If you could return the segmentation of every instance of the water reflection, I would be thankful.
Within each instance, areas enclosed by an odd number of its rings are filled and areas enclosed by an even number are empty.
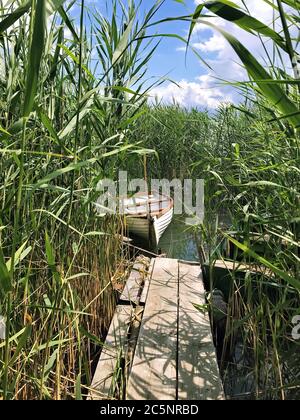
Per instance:
[[[196,243],[193,234],[190,230],[185,223],[185,219],[181,217],[174,217],[171,223],[165,232],[160,241],[158,246],[163,254],[170,258],[180,259],[190,261],[199,261],[199,258]]]

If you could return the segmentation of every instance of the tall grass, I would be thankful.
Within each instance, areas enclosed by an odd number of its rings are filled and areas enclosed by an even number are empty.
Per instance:
[[[203,226],[194,229],[197,240],[204,248],[211,266],[211,288],[217,287],[213,268],[215,260],[224,259],[224,249],[228,247],[229,240],[233,241],[230,258],[237,262],[236,266],[247,263],[253,267],[253,273],[248,273],[243,283],[236,271],[231,273],[233,286],[229,296],[228,324],[223,357],[227,358],[221,364],[228,396],[243,398],[299,398],[299,372],[298,364],[299,342],[292,340],[293,317],[299,314],[300,294],[297,286],[299,279],[299,238],[295,233],[295,224],[299,219],[299,160],[297,143],[280,130],[276,122],[268,123],[268,112],[255,105],[245,114],[229,106],[222,107],[212,115],[194,110],[184,110],[175,106],[148,108],[148,113],[135,126],[134,139],[144,137],[150,146],[157,150],[158,160],[153,157],[149,163],[149,169],[153,176],[192,178],[201,178],[205,180],[205,218]],[[223,283],[224,290],[228,289],[228,284]]]
[[[154,50],[143,41],[147,24],[155,14],[161,2],[154,3],[145,19],[138,20],[139,12],[133,1],[126,7],[111,1],[105,19],[100,12],[89,8],[84,1],[80,2],[78,22],[72,19],[71,9],[75,2],[33,0],[32,2],[1,2],[0,39],[1,70],[0,85],[1,96],[0,111],[0,197],[1,201],[0,226],[0,315],[6,319],[6,339],[0,341],[0,396],[5,399],[50,399],[83,398],[91,381],[93,354],[100,344],[113,312],[115,303],[115,285],[122,277],[126,268],[125,255],[117,233],[122,231],[122,220],[112,216],[100,217],[96,214],[94,203],[97,197],[97,184],[100,179],[114,175],[117,166],[128,154],[140,152],[141,146],[127,143],[126,130],[139,113],[146,89],[141,81],[135,86]]]
[[[289,71],[296,47],[292,29],[298,22],[297,1],[278,1],[273,4],[277,19],[272,28],[252,18],[246,9],[237,11],[235,4],[221,1],[200,4],[192,18],[190,36],[198,19],[212,26],[210,18],[202,15],[205,8],[249,31],[268,38],[274,43],[275,60],[269,56],[269,69],[265,68],[240,42],[219,28],[245,65],[250,81],[240,85],[252,106],[241,111],[225,105],[214,115],[172,107],[146,108],[145,97],[151,86],[144,84],[146,67],[157,46],[147,38],[147,30],[163,1],[156,1],[142,20],[134,0],[120,8],[118,1],[109,2],[106,14],[88,8],[85,1],[80,2],[79,21],[72,20],[71,10],[75,2],[33,0],[26,2],[0,2],[1,17],[0,22],[0,192],[1,202],[0,225],[0,315],[5,316],[6,334],[0,345],[0,394],[3,399],[83,399],[91,380],[93,353],[101,343],[115,306],[115,284],[122,280],[127,265],[117,231],[122,233],[122,220],[112,216],[100,217],[94,212],[98,181],[105,177],[114,177],[119,168],[130,168],[130,174],[140,176],[142,169],[141,156],[154,147],[158,154],[149,161],[149,174],[155,177],[204,178],[206,183],[206,221],[195,233],[207,246],[209,263],[222,256],[219,245],[226,237],[233,245],[233,259],[265,267],[266,271],[259,275],[248,274],[243,290],[237,282],[229,298],[228,339],[237,338],[243,343],[242,356],[254,388],[252,397],[285,398],[299,395],[299,370],[295,361],[300,343],[291,339],[291,319],[299,310],[299,80]],[[260,252],[252,241],[253,232],[260,237]],[[287,63],[286,68],[275,66],[278,62]],[[227,224],[235,233],[224,232]],[[295,9],[290,13],[284,4]]]
[[[196,9],[191,29],[192,34],[194,24],[200,17],[202,22],[212,26],[203,14],[204,8],[224,19],[233,22],[244,30],[256,33],[265,48],[267,69],[236,39],[222,29],[217,28],[231,45],[244,65],[249,76],[251,89],[250,93],[253,106],[249,120],[250,127],[256,135],[247,144],[240,141],[233,144],[232,155],[227,163],[223,163],[211,174],[218,179],[218,190],[227,206],[237,238],[227,237],[235,247],[235,259],[242,250],[242,260],[258,264],[271,270],[273,274],[263,275],[258,279],[250,275],[246,282],[246,289],[240,297],[239,314],[245,354],[248,346],[255,371],[254,378],[256,397],[279,398],[283,399],[299,395],[299,370],[295,368],[295,356],[299,348],[299,343],[291,339],[292,317],[299,313],[299,294],[300,290],[299,273],[299,154],[299,75],[296,66],[298,40],[292,36],[296,32],[298,7],[296,2],[276,0],[271,5],[274,9],[274,21],[272,27],[260,22],[250,15],[245,2],[245,12],[234,4],[221,1],[200,4]],[[262,37],[266,37],[274,44],[273,55],[269,54]],[[235,332],[236,322],[234,310],[229,320],[231,333]],[[252,232],[257,234],[260,240],[260,253],[256,251]],[[232,302],[236,302],[236,296],[232,296]],[[235,294],[239,294],[240,290],[236,288]]]
[[[201,112],[183,110],[177,107],[164,107],[151,109],[143,124],[137,127],[137,137],[145,136],[150,145],[158,151],[159,163],[152,169],[171,178],[175,175],[183,177],[205,178],[206,219],[195,233],[206,248],[211,268],[211,283],[214,288],[213,267],[215,260],[224,258],[224,241],[231,243],[231,258],[237,262],[252,265],[254,273],[248,272],[242,288],[236,272],[231,273],[234,286],[229,297],[227,336],[231,364],[227,365],[226,377],[234,366],[234,377],[230,376],[232,389],[226,389],[230,395],[240,393],[241,398],[265,398],[276,399],[299,398],[300,379],[298,363],[299,341],[292,339],[293,317],[299,314],[300,301],[299,262],[299,187],[300,183],[299,138],[299,76],[294,64],[298,45],[294,35],[298,21],[298,11],[297,2],[273,1],[274,21],[270,27],[251,16],[244,1],[244,10],[228,1],[202,2],[193,14],[189,39],[190,43],[195,24],[200,22],[222,33],[239,57],[248,73],[249,82],[236,84],[245,95],[245,106],[236,107],[224,106],[214,116]],[[236,24],[241,28],[257,35],[257,43],[262,42],[265,49],[267,66],[262,64],[233,36],[211,23],[211,13]],[[265,36],[275,44],[271,55],[265,46]],[[224,351],[228,354],[228,346],[225,342]]]

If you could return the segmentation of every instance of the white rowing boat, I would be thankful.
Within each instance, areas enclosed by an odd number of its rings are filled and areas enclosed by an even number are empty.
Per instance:
[[[126,222],[129,233],[135,234],[144,240],[150,242],[152,246],[157,246],[161,237],[171,222],[173,216],[174,206],[173,199],[166,195],[154,192],[151,194],[143,193],[139,193],[132,197],[122,199],[120,203],[123,208],[123,211],[126,217]]]

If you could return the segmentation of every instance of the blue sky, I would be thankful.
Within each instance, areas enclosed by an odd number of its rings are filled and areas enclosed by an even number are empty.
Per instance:
[[[189,52],[187,62],[185,62],[185,45],[175,38],[164,38],[158,49],[155,53],[149,67],[148,76],[162,77],[166,75],[177,84],[168,82],[152,91],[152,96],[166,103],[171,103],[175,99],[180,105],[189,107],[194,106],[203,109],[215,109],[223,102],[236,102],[240,100],[234,88],[222,85],[216,78],[220,78],[231,81],[239,81],[248,79],[246,74],[231,47],[219,33],[215,32],[203,25],[197,23],[191,42],[193,46],[213,69],[211,70],[201,62],[195,54]],[[234,35],[257,57],[263,62],[265,54],[263,46],[258,38],[215,16],[214,23]],[[184,15],[192,13],[201,0],[186,0],[184,5],[174,0],[167,0],[156,16],[155,20]],[[247,5],[250,13],[263,22],[270,25],[273,20],[273,8],[262,0],[247,0]],[[188,32],[189,24],[186,22],[174,21],[170,23],[164,23],[154,29],[159,33],[175,33],[185,38]],[[105,14],[105,0],[86,0],[86,4],[94,5]],[[149,9],[156,1],[153,0],[143,0],[141,14]],[[243,0],[235,0],[236,4],[243,7]],[[271,49],[273,45],[265,43],[266,47]],[[73,10],[76,16],[76,9]]]
[[[149,69],[150,73],[157,75],[165,74],[170,72],[171,77],[178,80],[184,77],[188,78],[190,80],[199,75],[201,68],[199,61],[200,60],[193,55],[189,55],[187,66],[185,62],[185,54],[177,51],[177,48],[183,47],[185,45],[180,41],[173,38],[164,38],[153,60]],[[157,16],[157,20],[166,18],[172,16],[181,16],[193,13],[195,9],[195,5],[193,0],[187,0],[185,6],[172,0],[167,0]],[[174,22],[161,24],[156,30],[163,33],[175,33],[185,38],[190,25],[186,22]],[[144,6],[147,6],[148,1],[144,1]]]
[[[170,74],[171,78],[178,80],[184,77],[192,79],[198,76],[201,68],[198,58],[191,54],[188,61],[188,66],[185,62],[185,54],[176,50],[185,44],[173,38],[164,38],[149,66],[149,75],[161,77],[166,74]],[[153,22],[161,20],[170,17],[181,16],[191,14],[195,9],[195,0],[185,0],[185,5],[174,0],[166,0],[153,20]],[[151,33],[175,33],[185,38],[189,27],[189,22],[178,22],[174,21],[170,23],[164,23],[154,27]],[[105,15],[106,5],[105,7],[106,0],[85,0],[87,7],[94,6]],[[141,17],[155,4],[155,0],[143,0],[140,12]],[[80,1],[77,1],[77,7],[73,9],[73,15],[78,17],[79,9],[79,5]]]

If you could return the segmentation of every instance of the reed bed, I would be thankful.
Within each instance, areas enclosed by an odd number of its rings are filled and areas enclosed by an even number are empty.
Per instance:
[[[146,136],[151,146],[156,149],[159,160],[150,164],[151,171],[166,174],[171,180],[174,176],[200,178],[205,179],[205,205],[206,213],[204,223],[195,229],[196,241],[207,250],[207,259],[210,264],[211,282],[213,286],[214,261],[224,259],[224,249],[230,246],[231,260],[237,264],[248,264],[259,269],[259,274],[248,272],[242,287],[235,271],[231,273],[233,286],[228,301],[227,328],[222,357],[220,361],[228,396],[235,398],[264,399],[299,399],[300,373],[297,367],[300,341],[292,337],[293,318],[299,314],[300,301],[299,262],[299,187],[300,183],[299,138],[299,76],[295,62],[299,40],[294,36],[299,20],[297,2],[273,1],[274,21],[270,27],[250,15],[245,1],[243,11],[233,3],[219,1],[202,3],[198,6],[192,19],[189,43],[196,23],[200,22],[220,32],[231,45],[238,55],[249,75],[249,82],[233,84],[245,96],[245,101],[237,107],[229,104],[212,113],[180,108],[175,105],[149,108],[142,124],[136,128],[136,137]],[[258,42],[264,42],[262,37],[267,37],[274,46],[272,55],[266,47],[265,67],[239,41],[219,27],[212,25],[210,18],[211,12],[247,31],[254,31],[258,37]]]
[[[4,399],[83,399],[88,393],[95,355],[100,347],[115,306],[117,289],[122,285],[128,264],[128,254],[120,242],[124,220],[114,216],[100,216],[95,209],[98,181],[107,177],[116,179],[119,168],[129,170],[129,176],[140,176],[143,170],[141,157],[155,149],[156,153],[148,162],[149,178],[204,178],[206,185],[206,219],[194,230],[199,242],[204,245],[212,268],[215,259],[224,257],[221,251],[225,239],[231,246],[231,259],[265,267],[266,271],[258,275],[248,274],[242,290],[233,273],[234,287],[229,297],[227,329],[224,351],[230,349],[229,363],[221,365],[228,393],[237,386],[239,368],[250,384],[238,384],[241,398],[266,398],[275,399],[298,398],[300,384],[298,356],[300,342],[291,338],[292,317],[299,314],[300,293],[299,272],[299,186],[300,182],[299,127],[299,76],[294,64],[298,42],[294,35],[300,20],[297,1],[273,1],[274,23],[269,27],[250,16],[246,8],[237,11],[233,2],[218,1],[200,4],[193,15],[177,18],[191,23],[190,37],[198,21],[213,26],[205,10],[257,34],[259,40],[267,36],[274,46],[272,57],[266,49],[266,65],[262,66],[237,39],[218,28],[236,52],[249,74],[249,81],[236,86],[245,96],[245,103],[237,108],[226,103],[213,113],[159,105],[152,107],[145,105],[152,86],[145,82],[147,63],[155,53],[157,36],[148,37],[148,29],[164,1],[157,1],[141,19],[136,1],[129,1],[123,8],[118,1],[109,2],[106,15],[89,8],[84,0],[80,2],[79,20],[73,22],[71,10],[76,1],[0,1],[0,272],[0,310],[2,334],[0,342],[0,397]],[[252,238],[254,232],[259,238],[259,251]]]
[[[157,150],[158,160],[153,157],[149,163],[149,172],[170,178],[200,178],[205,180],[205,219],[203,225],[193,228],[197,241],[206,251],[207,260],[211,265],[211,283],[214,284],[213,273],[214,261],[224,259],[224,250],[230,247],[230,258],[238,264],[246,264],[262,268],[262,274],[248,273],[242,288],[235,272],[232,273],[233,288],[229,297],[227,333],[224,345],[223,361],[219,362],[223,373],[227,395],[233,398],[272,399],[299,398],[299,370],[296,366],[299,361],[299,341],[292,339],[293,317],[299,314],[300,297],[298,284],[299,278],[299,187],[300,183],[298,141],[294,136],[290,138],[274,124],[267,124],[268,115],[255,106],[251,108],[251,113],[258,116],[254,118],[230,106],[221,107],[214,115],[179,108],[163,106],[149,109],[136,128],[135,137],[147,136],[150,145]],[[186,165],[181,165],[181,158]]]
[[[224,259],[224,248],[230,247],[230,258],[237,264],[246,264],[259,268],[259,274],[248,272],[242,288],[235,271],[231,272],[233,286],[228,301],[227,331],[220,363],[228,395],[234,398],[265,399],[299,399],[300,381],[298,364],[299,342],[292,335],[294,317],[299,315],[300,294],[299,271],[299,174],[299,75],[292,71],[294,60],[290,61],[285,54],[288,50],[290,59],[296,56],[297,42],[289,43],[295,30],[297,16],[282,12],[282,2],[273,3],[280,16],[283,30],[277,36],[286,43],[279,48],[275,32],[268,33],[276,45],[274,60],[266,58],[268,71],[262,69],[258,61],[235,39],[220,30],[237,52],[249,74],[250,82],[234,84],[245,97],[245,102],[238,107],[225,104],[213,113],[181,108],[175,105],[150,107],[136,129],[135,137],[145,137],[158,154],[158,161],[150,161],[150,171],[169,178],[201,178],[205,180],[205,219],[203,224],[194,229],[198,244],[206,249],[210,268],[212,288],[214,283],[213,272],[214,261]],[[223,14],[222,2],[209,2],[207,7],[226,20],[230,15]],[[244,20],[249,26],[237,20],[237,24],[247,30],[254,25],[253,18],[245,13]],[[195,13],[191,31],[195,22],[206,22],[201,15],[204,6],[200,4]],[[234,5],[228,5],[228,12],[234,12]],[[284,67],[278,68],[274,63],[279,61]],[[285,24],[287,19],[290,25],[288,30]]]
[[[2,334],[0,344],[0,396],[4,399],[81,399],[87,396],[93,368],[93,361],[108,327],[116,303],[116,291],[122,282],[127,268],[129,255],[120,242],[124,222],[117,216],[100,216],[95,209],[98,181],[106,177],[114,178],[118,168],[129,154],[135,156],[143,151],[138,144],[129,144],[126,134],[128,127],[143,104],[146,90],[140,77],[154,49],[149,40],[145,41],[146,27],[156,13],[160,2],[149,8],[148,14],[141,19],[134,1],[122,7],[119,2],[109,2],[105,17],[100,12],[90,8],[85,1],[48,1],[32,1],[0,2],[1,63],[0,72],[0,204],[0,312],[2,323]],[[73,21],[71,8],[79,6],[79,20]]]

